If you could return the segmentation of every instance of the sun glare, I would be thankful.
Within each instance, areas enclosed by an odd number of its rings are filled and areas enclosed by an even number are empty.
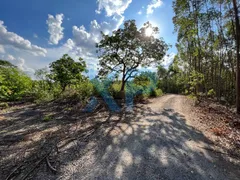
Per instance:
[[[147,36],[151,36],[153,32],[153,29],[150,27],[148,27],[145,32],[146,37]]]

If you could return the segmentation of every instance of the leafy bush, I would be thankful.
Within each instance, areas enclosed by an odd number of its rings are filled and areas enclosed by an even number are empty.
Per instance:
[[[38,81],[34,81],[33,84],[32,92],[32,96],[35,100],[36,103],[42,103],[47,102],[59,97],[61,92],[61,88],[59,84],[58,83],[54,83],[46,80],[42,80]]]
[[[215,89],[210,89],[207,94],[208,97],[214,97],[216,94],[217,93],[213,90]]]
[[[149,85],[150,84],[150,80],[149,77],[145,76],[147,75],[141,74],[140,75],[135,77],[133,81],[134,83],[134,84],[145,87]]]
[[[110,85],[109,89],[109,93],[115,98],[119,98],[120,94],[119,96],[119,93],[121,89],[121,82],[119,81],[118,81],[114,82],[114,83]]]
[[[144,90],[147,89],[142,86],[138,85],[137,85],[131,82],[129,82],[126,87],[127,87],[126,89],[127,95],[133,97],[134,99],[134,100],[138,102],[143,100],[149,97],[149,93],[148,93]]]
[[[86,80],[87,81],[84,81],[76,85],[75,85],[74,89],[75,89],[77,94],[77,98],[82,101],[85,101],[92,96],[95,92],[94,86],[93,85],[90,81]]]
[[[154,89],[151,93],[151,97],[158,97],[163,95],[163,93],[161,89]]]
[[[1,104],[0,102],[0,109],[5,109],[9,107],[7,103],[6,102],[2,102]]]
[[[195,96],[199,95],[196,93],[198,92],[198,88],[204,81],[204,75],[196,71],[192,71],[194,72],[191,72],[190,76],[190,80],[189,82],[191,94],[195,95]]]
[[[52,93],[48,91],[39,91],[39,92],[33,95],[36,103],[39,104],[39,103],[43,103],[51,101],[55,98],[54,97]]]
[[[46,114],[43,118],[43,121],[47,121],[45,122],[53,120],[53,116],[49,114],[47,116]]]
[[[87,80],[75,85],[73,85],[66,88],[66,89],[60,96],[61,99],[69,99],[73,101],[79,102],[80,101],[82,103],[86,103],[89,98],[93,95],[94,95],[95,91],[93,84],[89,81]]]
[[[32,86],[32,82],[31,78],[18,69],[14,67],[0,67],[0,100],[5,100],[9,101],[18,100],[22,99],[26,94],[30,92]]]

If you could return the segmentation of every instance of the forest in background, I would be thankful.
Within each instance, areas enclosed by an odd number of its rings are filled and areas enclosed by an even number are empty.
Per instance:
[[[188,94],[190,92],[198,96],[205,95],[209,95],[216,98],[219,101],[224,101],[226,104],[233,105],[237,104],[237,111],[240,112],[239,95],[240,88],[239,77],[239,41],[240,37],[239,18],[239,1],[233,0],[177,0],[173,2],[173,7],[175,14],[173,18],[173,22],[175,26],[175,30],[178,36],[176,45],[178,52],[174,60],[174,64],[176,68],[175,73],[177,73],[176,78],[177,81],[184,82],[183,84],[193,84],[195,87],[184,87]],[[181,67],[182,71],[178,71],[177,67]]]

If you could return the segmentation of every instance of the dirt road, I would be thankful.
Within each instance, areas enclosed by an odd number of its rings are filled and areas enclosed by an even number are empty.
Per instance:
[[[94,141],[86,145],[80,143],[79,146],[85,146],[85,151],[81,153],[80,158],[76,160],[71,161],[61,168],[62,174],[61,179],[152,179],[180,179],[178,180],[191,179],[195,180],[202,179],[214,179],[218,180],[235,179],[239,179],[240,175],[240,168],[239,164],[235,164],[228,161],[225,155],[207,149],[212,147],[213,143],[209,140],[200,132],[191,126],[191,108],[187,101],[187,97],[174,95],[168,95],[154,99],[148,104],[138,108],[134,113],[127,113],[122,115],[119,122],[99,132]],[[119,118],[112,116],[110,122]]]
[[[57,179],[61,180],[72,179],[78,179],[82,180],[87,179],[127,179],[132,180],[138,179],[189,180],[204,180],[208,179],[225,180],[238,180],[240,176],[240,164],[232,158],[230,158],[226,155],[212,150],[214,145],[204,134],[196,129],[192,121],[197,116],[192,113],[192,107],[189,99],[184,96],[172,95],[166,95],[162,97],[153,99],[148,104],[142,105],[137,105],[132,112],[127,112],[118,114],[109,112],[105,110],[83,117],[71,111],[68,115],[65,111],[70,108],[57,105],[54,113],[53,105],[45,105],[42,108],[38,106],[23,107],[11,112],[4,113],[0,113],[1,118],[0,123],[0,179],[6,179],[16,166],[22,165],[20,170],[16,173],[11,175],[17,179],[21,179],[28,174],[30,179]],[[49,158],[52,164],[56,168],[57,173],[53,173],[44,161],[39,165],[35,169],[31,170],[35,165],[48,151],[52,145],[53,150]],[[47,113],[51,113],[51,120],[47,121],[43,119]]]

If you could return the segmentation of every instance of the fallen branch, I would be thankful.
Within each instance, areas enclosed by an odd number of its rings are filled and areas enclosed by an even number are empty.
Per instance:
[[[16,172],[16,171],[22,167],[24,165],[20,165],[14,169],[7,177],[6,180],[10,180]],[[15,174],[15,176],[16,176],[16,175]]]
[[[25,180],[36,168],[40,165],[42,161],[48,157],[52,151],[52,148],[42,159],[38,161],[34,167],[24,176],[23,175],[23,179],[22,177],[21,180]]]
[[[46,157],[46,161],[49,168],[55,173],[58,171],[53,167],[49,161],[49,159],[50,158]]]

